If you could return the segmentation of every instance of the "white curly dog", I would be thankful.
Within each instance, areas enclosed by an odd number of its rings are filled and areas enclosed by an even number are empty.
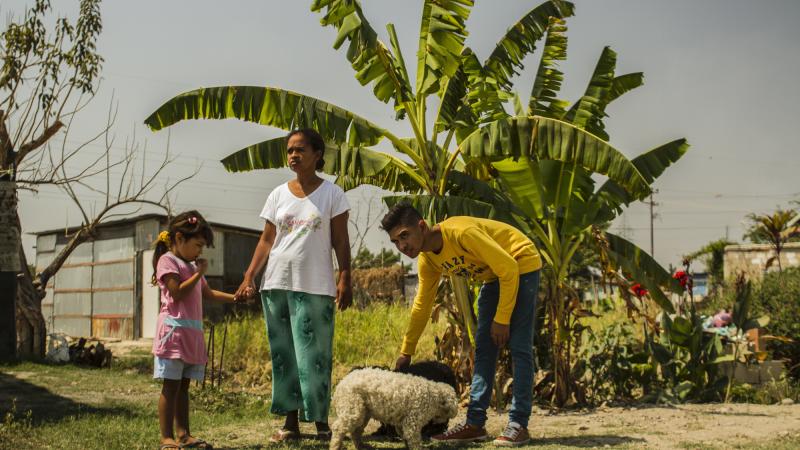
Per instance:
[[[332,437],[329,450],[342,450],[344,438],[349,435],[357,449],[362,448],[362,434],[369,420],[373,419],[395,426],[409,449],[414,450],[421,448],[421,428],[431,421],[438,422],[446,422],[456,416],[458,411],[457,399],[453,388],[445,383],[434,382],[418,376],[372,368],[356,369],[344,377],[337,386],[333,396],[333,404],[338,416],[332,426]]]

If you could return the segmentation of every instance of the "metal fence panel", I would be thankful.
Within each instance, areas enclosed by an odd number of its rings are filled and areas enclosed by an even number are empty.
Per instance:
[[[134,313],[133,290],[126,290],[124,291],[110,291],[94,292],[92,300],[93,307],[92,312],[93,316],[104,315],[123,315],[132,316]]]
[[[37,252],[51,252],[55,250],[56,242],[57,238],[56,234],[48,234],[46,235],[41,235],[37,236],[37,242],[36,246]]]
[[[92,277],[92,289],[117,287],[125,287],[133,289],[134,281],[134,263],[131,259],[130,261],[111,264],[100,264],[94,266],[94,273]]]
[[[123,238],[101,240],[95,241],[94,252],[94,262],[112,261],[133,258],[134,254],[134,237],[125,237]]]
[[[84,266],[72,267],[63,267],[55,274],[55,288],[60,291],[67,290],[81,289],[88,290],[91,288],[92,278],[92,267],[88,265]]]
[[[136,225],[135,250],[138,251],[147,250],[152,248],[154,243],[158,237],[160,230],[160,225],[158,219],[150,219],[137,222]]]
[[[206,247],[203,251],[202,258],[208,259],[209,263],[206,275],[209,276],[222,276],[224,272],[225,239],[225,233],[214,231],[214,247]]]
[[[76,247],[72,252],[65,262],[65,265],[87,263],[91,263],[93,260],[93,242],[85,242]],[[66,246],[62,244],[56,246],[55,253],[58,254]]]
[[[53,304],[53,312],[55,316],[70,315],[81,315],[90,316],[92,309],[92,295],[88,292],[83,292],[81,293],[55,293]]]
[[[55,257],[55,252],[38,252],[37,248],[36,261],[36,271],[39,272],[45,268],[52,262]]]
[[[91,333],[91,321],[89,317],[60,317],[56,316],[54,319],[53,331],[57,333],[63,333],[73,337],[84,336],[89,336]]]

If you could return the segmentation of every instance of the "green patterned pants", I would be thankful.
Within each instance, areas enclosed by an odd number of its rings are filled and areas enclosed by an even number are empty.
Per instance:
[[[330,402],[333,334],[334,330],[334,309],[335,303],[332,297],[284,290],[263,290],[261,294],[272,361],[272,413],[284,415],[292,411],[302,410],[301,421],[327,422]]]

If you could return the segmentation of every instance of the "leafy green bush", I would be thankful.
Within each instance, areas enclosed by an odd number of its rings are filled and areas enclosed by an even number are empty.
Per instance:
[[[790,338],[794,342],[784,342],[777,340],[768,341],[768,349],[772,351],[774,359],[789,359],[787,367],[792,368],[791,376],[796,379],[800,378],[800,324],[800,268],[789,268],[779,272],[773,272],[766,274],[763,280],[758,286],[754,295],[752,307],[755,315],[767,315],[771,318],[766,330],[769,334]]]
[[[792,368],[790,373],[793,378],[800,379],[800,325],[800,268],[788,268],[780,272],[767,273],[762,281],[754,284],[751,312],[752,317],[768,316],[770,321],[765,330],[770,335],[789,338],[794,342],[785,342],[778,340],[772,340],[768,341],[767,349],[771,352],[774,359],[788,359],[787,368]],[[712,315],[721,309],[731,309],[735,302],[736,294],[733,283],[729,283],[720,295],[708,298],[703,307],[703,314]]]

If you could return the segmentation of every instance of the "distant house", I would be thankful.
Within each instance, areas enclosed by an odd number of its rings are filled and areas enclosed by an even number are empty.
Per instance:
[[[85,243],[76,248],[47,286],[47,294],[42,303],[42,310],[49,332],[58,332],[73,336],[131,339],[154,336],[155,324],[160,306],[158,288],[151,284],[153,245],[160,231],[166,229],[167,217],[159,214],[149,214],[101,224],[95,241]],[[212,288],[230,292],[240,285],[261,231],[231,225],[212,223],[215,235],[213,248],[206,248],[202,256],[210,261],[206,277]],[[38,231],[36,247],[36,269],[41,270],[48,265],[68,241],[68,236],[78,228]]]
[[[748,280],[761,280],[765,271],[778,270],[777,260],[771,266],[767,269],[767,262],[775,256],[774,248],[768,244],[744,244],[726,246],[724,256],[724,281],[733,281],[738,273],[744,272]],[[800,243],[786,243],[781,253],[781,264],[783,268],[800,266]]]

